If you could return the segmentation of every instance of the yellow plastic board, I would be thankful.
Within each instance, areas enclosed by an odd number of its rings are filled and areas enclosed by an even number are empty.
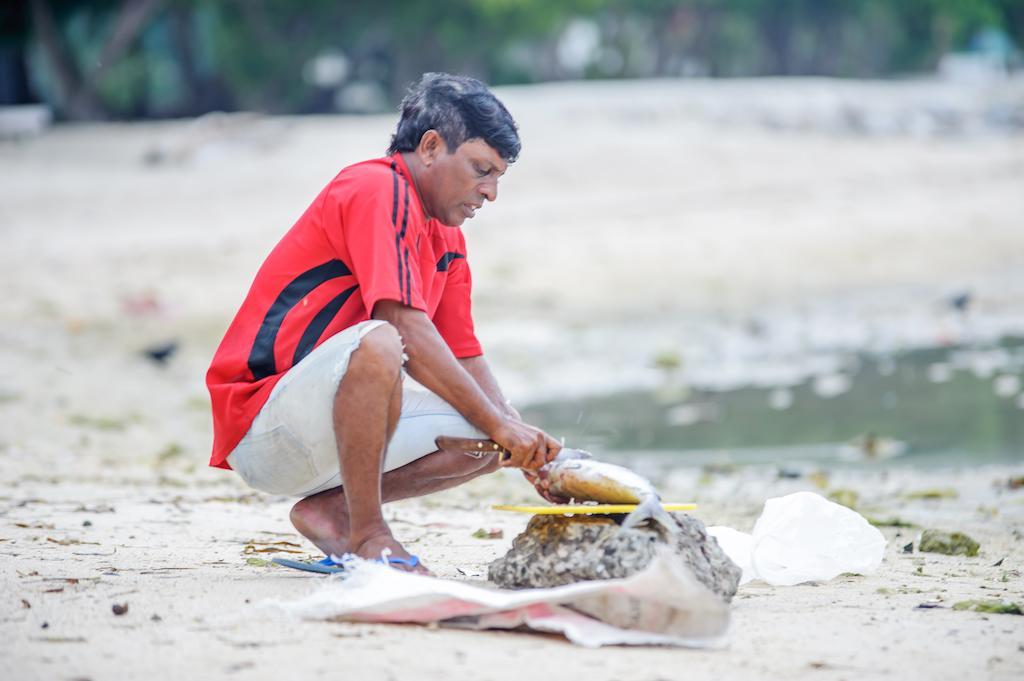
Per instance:
[[[548,515],[601,514],[608,514],[629,513],[637,508],[637,504],[599,504],[595,505],[573,504],[563,505],[533,506],[507,505],[493,505],[491,509],[503,511]],[[693,503],[663,503],[662,508],[667,511],[684,511],[696,509],[697,505]]]

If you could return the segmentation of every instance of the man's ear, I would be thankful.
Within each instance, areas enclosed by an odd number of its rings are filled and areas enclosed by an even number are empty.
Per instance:
[[[425,166],[429,166],[443,153],[447,152],[447,146],[442,138],[436,130],[430,129],[422,135],[416,151],[421,161]]]

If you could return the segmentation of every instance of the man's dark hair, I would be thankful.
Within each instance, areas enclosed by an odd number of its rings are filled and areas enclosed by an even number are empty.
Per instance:
[[[424,133],[435,129],[445,142],[450,153],[467,140],[480,138],[499,153],[508,163],[514,162],[520,153],[521,145],[515,122],[503,104],[478,80],[469,77],[440,73],[427,73],[409,89],[401,104],[401,117],[387,153],[408,152],[416,149]]]

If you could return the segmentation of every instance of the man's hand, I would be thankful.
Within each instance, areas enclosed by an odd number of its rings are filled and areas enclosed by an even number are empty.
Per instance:
[[[563,504],[568,503],[570,499],[558,496],[552,493],[549,488],[548,480],[538,475],[536,471],[524,469],[522,471],[524,478],[533,485],[540,496],[551,503],[558,504]]]
[[[491,436],[494,441],[511,452],[511,457],[500,464],[505,467],[516,467],[524,469],[537,469],[556,457],[561,448],[561,443],[539,429],[524,423],[516,419],[507,419]]]

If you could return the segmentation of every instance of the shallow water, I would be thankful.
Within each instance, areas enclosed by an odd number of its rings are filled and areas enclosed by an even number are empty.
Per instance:
[[[667,375],[664,384],[655,390],[636,390],[607,395],[536,403],[524,409],[524,418],[565,439],[565,443],[613,458],[641,455],[677,459],[679,464],[701,464],[710,462],[757,463],[813,462],[858,465],[888,462],[921,466],[1023,461],[1024,457],[1024,338],[1009,337],[987,346],[914,349],[895,354],[849,354],[841,357],[840,370],[817,375],[792,386],[746,387],[721,391],[688,388],[683,379]]]

